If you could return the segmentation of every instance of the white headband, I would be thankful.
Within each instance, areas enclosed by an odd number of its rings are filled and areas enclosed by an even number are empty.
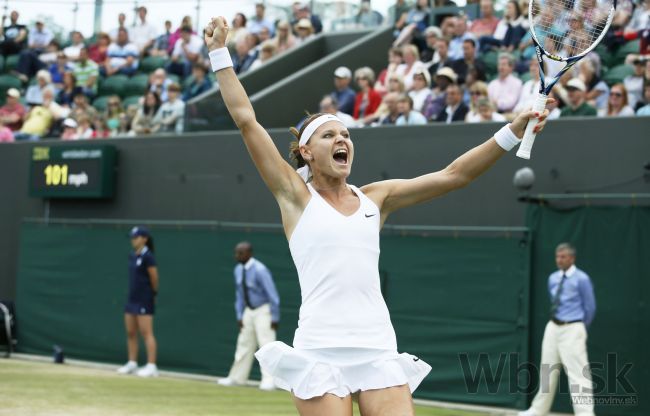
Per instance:
[[[299,146],[304,146],[309,140],[316,130],[324,124],[331,121],[337,121],[342,123],[340,119],[334,115],[330,114],[326,114],[318,117],[309,123],[309,124],[304,130],[300,137],[299,142]],[[311,176],[311,170],[308,164],[304,166],[295,171],[302,177],[306,184],[310,180]]]
[[[330,114],[326,114],[318,117],[309,123],[309,124],[304,130],[300,137],[299,142],[299,146],[304,146],[309,140],[316,130],[324,124],[324,123],[332,121],[337,121],[342,123],[340,119],[334,115]]]

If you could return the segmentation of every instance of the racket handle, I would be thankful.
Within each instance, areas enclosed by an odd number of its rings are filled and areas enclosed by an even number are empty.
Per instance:
[[[522,141],[516,155],[521,158],[526,159],[530,159],[531,150],[535,140],[536,135],[533,131],[538,123],[538,118],[531,118],[528,122]],[[539,113],[543,113],[547,100],[547,95],[539,93],[531,111]]]

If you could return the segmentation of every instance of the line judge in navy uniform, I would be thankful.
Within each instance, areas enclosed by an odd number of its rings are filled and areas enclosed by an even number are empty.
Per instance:
[[[569,382],[574,414],[578,416],[594,416],[592,379],[587,354],[587,329],[594,319],[596,308],[595,296],[590,278],[585,272],[575,266],[576,250],[570,243],[563,243],[557,246],[555,256],[558,270],[549,276],[548,287],[551,301],[550,320],[546,326],[542,343],[542,353],[540,371],[540,383],[539,390],[528,410],[519,413],[519,416],[546,416],[550,411],[556,391],[561,367],[565,369]]]
[[[235,248],[235,257],[238,263],[234,269],[234,276],[236,288],[235,310],[240,330],[238,337],[234,361],[227,378],[219,380],[219,384],[227,386],[245,384],[248,379],[254,359],[254,354],[257,349],[268,343],[276,340],[276,332],[279,320],[279,296],[275,287],[271,273],[265,265],[253,257],[253,248],[249,242],[240,242]],[[263,390],[274,390],[273,378],[262,370],[262,379],[259,387]]]
[[[133,250],[129,255],[129,288],[127,302],[125,306],[125,324],[127,336],[128,362],[118,369],[118,373],[123,374],[135,373],[142,377],[154,377],[158,375],[158,370],[156,364],[157,345],[153,330],[153,317],[155,306],[155,298],[157,294],[159,284],[158,273],[154,256],[154,247],[153,238],[147,229],[143,227],[134,227],[130,233]],[[145,343],[147,352],[147,364],[139,370],[137,366],[138,344],[137,332],[140,333]]]

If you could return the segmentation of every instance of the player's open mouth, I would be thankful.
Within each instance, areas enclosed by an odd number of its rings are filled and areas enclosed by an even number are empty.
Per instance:
[[[341,165],[347,165],[348,157],[348,153],[347,149],[345,149],[341,148],[341,149],[336,150],[333,155],[333,158],[335,162]]]

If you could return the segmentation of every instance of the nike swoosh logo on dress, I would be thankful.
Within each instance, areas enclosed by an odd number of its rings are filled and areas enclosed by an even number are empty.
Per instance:
[[[370,214],[372,215],[365,214],[365,217],[368,218],[375,216],[377,214]]]

